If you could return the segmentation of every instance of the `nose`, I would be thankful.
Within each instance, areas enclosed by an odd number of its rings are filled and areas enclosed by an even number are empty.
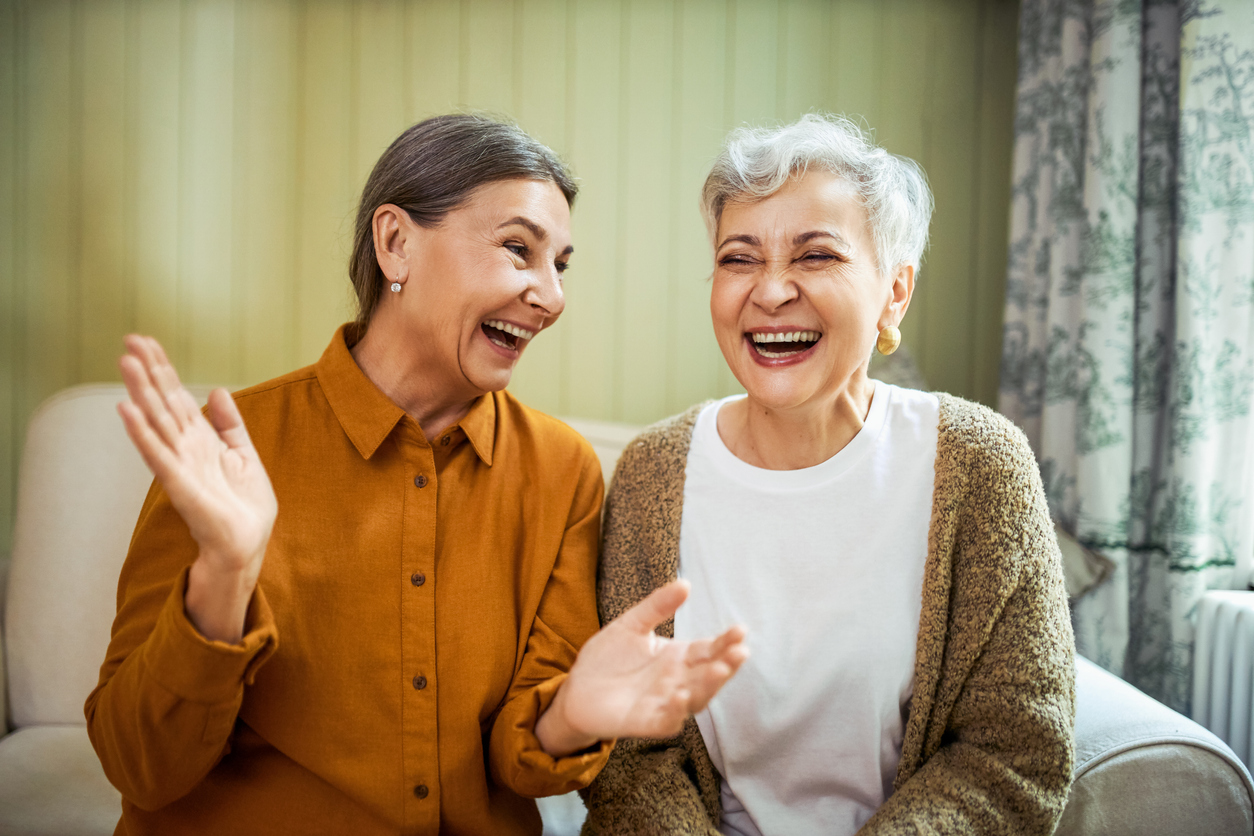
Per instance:
[[[788,273],[787,265],[774,262],[766,263],[756,277],[750,300],[765,311],[772,312],[797,298],[798,290]]]
[[[530,280],[523,296],[523,301],[543,316],[550,322],[558,317],[564,309],[565,303],[560,274],[555,265],[550,265],[546,268],[542,268],[531,271]]]

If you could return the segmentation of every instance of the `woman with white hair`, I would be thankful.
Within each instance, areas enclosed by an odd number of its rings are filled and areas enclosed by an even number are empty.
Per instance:
[[[747,394],[697,406],[649,429],[626,449],[607,497],[599,591],[601,620],[607,622],[677,575],[692,582],[691,599],[660,632],[682,639],[741,623],[748,627],[751,655],[731,682],[674,739],[621,741],[587,795],[590,815],[584,832],[670,834],[1051,833],[1066,799],[1073,759],[1074,649],[1059,557],[1035,461],[1023,435],[994,411],[955,397],[895,387],[867,378],[871,347],[891,353],[912,295],[932,209],[930,193],[918,165],[878,148],[847,119],[809,115],[783,128],[734,131],[706,181],[701,202],[715,248],[710,309],[721,352]]]

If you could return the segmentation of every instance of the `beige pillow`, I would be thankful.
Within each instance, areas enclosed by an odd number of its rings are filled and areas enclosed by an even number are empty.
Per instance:
[[[1114,564],[1110,559],[1081,545],[1074,537],[1056,522],[1055,531],[1062,556],[1065,582],[1069,598],[1074,601],[1104,581],[1113,572]]]

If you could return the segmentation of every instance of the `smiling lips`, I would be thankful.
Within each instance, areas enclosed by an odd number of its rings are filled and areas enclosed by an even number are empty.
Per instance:
[[[503,321],[492,319],[482,323],[481,328],[488,339],[498,346],[509,351],[518,351],[521,347],[520,342],[526,342],[533,338],[536,333]]]
[[[761,357],[767,359],[781,359],[796,356],[813,347],[822,336],[821,332],[810,330],[799,330],[783,332],[750,332],[746,334],[755,352]]]

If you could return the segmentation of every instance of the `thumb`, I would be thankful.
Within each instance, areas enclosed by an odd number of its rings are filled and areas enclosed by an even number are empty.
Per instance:
[[[250,438],[237,405],[226,389],[218,388],[211,392],[208,401],[208,414],[209,420],[223,442],[232,449],[237,450],[251,446]]]
[[[635,633],[644,634],[651,632],[660,624],[673,616],[679,607],[689,595],[690,587],[688,581],[680,579],[671,582],[659,588],[620,616],[618,620],[628,629]]]

